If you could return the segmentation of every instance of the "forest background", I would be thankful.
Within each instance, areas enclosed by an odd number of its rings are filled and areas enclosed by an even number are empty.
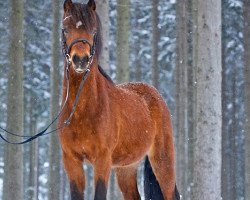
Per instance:
[[[250,31],[250,0],[213,0],[209,1],[197,0],[100,0],[96,1],[98,10],[103,26],[104,49],[101,64],[115,82],[142,81],[154,85],[161,93],[171,110],[175,134],[177,184],[184,200],[220,199],[233,200],[250,200]],[[60,38],[63,0],[14,0],[8,1],[0,0],[0,126],[12,131],[23,132],[27,135],[32,135],[45,127],[57,113],[60,100],[61,83],[63,71],[63,58],[61,53]],[[56,135],[44,136],[29,144],[21,146],[13,146],[0,141],[0,200],[16,199],[40,200],[69,199],[68,182],[62,166],[59,144]],[[84,165],[87,175],[88,183],[85,194],[87,200],[93,199],[93,173],[90,166]],[[113,174],[111,174],[108,199],[122,199]],[[143,197],[143,163],[139,168],[138,185]],[[16,142],[16,140],[0,132],[5,137]]]

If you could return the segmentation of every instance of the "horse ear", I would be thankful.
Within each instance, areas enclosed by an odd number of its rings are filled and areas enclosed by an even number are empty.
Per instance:
[[[94,0],[88,0],[90,1],[86,4],[93,10],[96,10],[96,4]]]
[[[69,11],[72,7],[73,5],[72,0],[65,0],[64,5],[64,11],[65,13]]]

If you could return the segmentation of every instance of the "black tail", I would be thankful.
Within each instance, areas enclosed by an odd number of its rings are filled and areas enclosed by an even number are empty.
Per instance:
[[[180,200],[180,195],[176,185],[175,186],[175,200]]]
[[[145,200],[164,200],[163,195],[158,182],[154,174],[150,163],[148,158],[147,156],[145,160],[144,177],[144,186]],[[176,186],[175,188],[175,195],[173,200],[180,200],[180,196],[178,191]]]
[[[145,161],[144,176],[144,186],[145,200],[164,200],[159,184],[152,170],[151,164],[150,163],[148,158],[147,156]]]

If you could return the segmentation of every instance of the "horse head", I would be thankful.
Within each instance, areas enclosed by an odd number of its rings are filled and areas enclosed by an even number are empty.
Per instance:
[[[88,4],[74,3],[70,0],[66,0],[64,3],[63,26],[62,33],[62,37],[64,52],[66,58],[70,65],[74,68],[75,72],[79,73],[83,72],[90,67],[95,55],[99,56],[101,48],[101,26],[99,18],[96,12],[96,5],[94,0],[89,0]]]

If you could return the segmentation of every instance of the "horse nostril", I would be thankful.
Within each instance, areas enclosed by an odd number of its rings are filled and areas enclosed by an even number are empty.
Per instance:
[[[82,61],[88,63],[89,62],[89,58],[90,57],[86,56],[84,57],[83,57]]]
[[[77,64],[81,62],[81,58],[79,56],[75,55],[73,57],[73,61],[76,65]]]
[[[87,56],[82,57],[82,58],[77,55],[74,55],[73,57],[73,61],[76,65],[79,64],[87,64],[89,61],[89,57]]]

